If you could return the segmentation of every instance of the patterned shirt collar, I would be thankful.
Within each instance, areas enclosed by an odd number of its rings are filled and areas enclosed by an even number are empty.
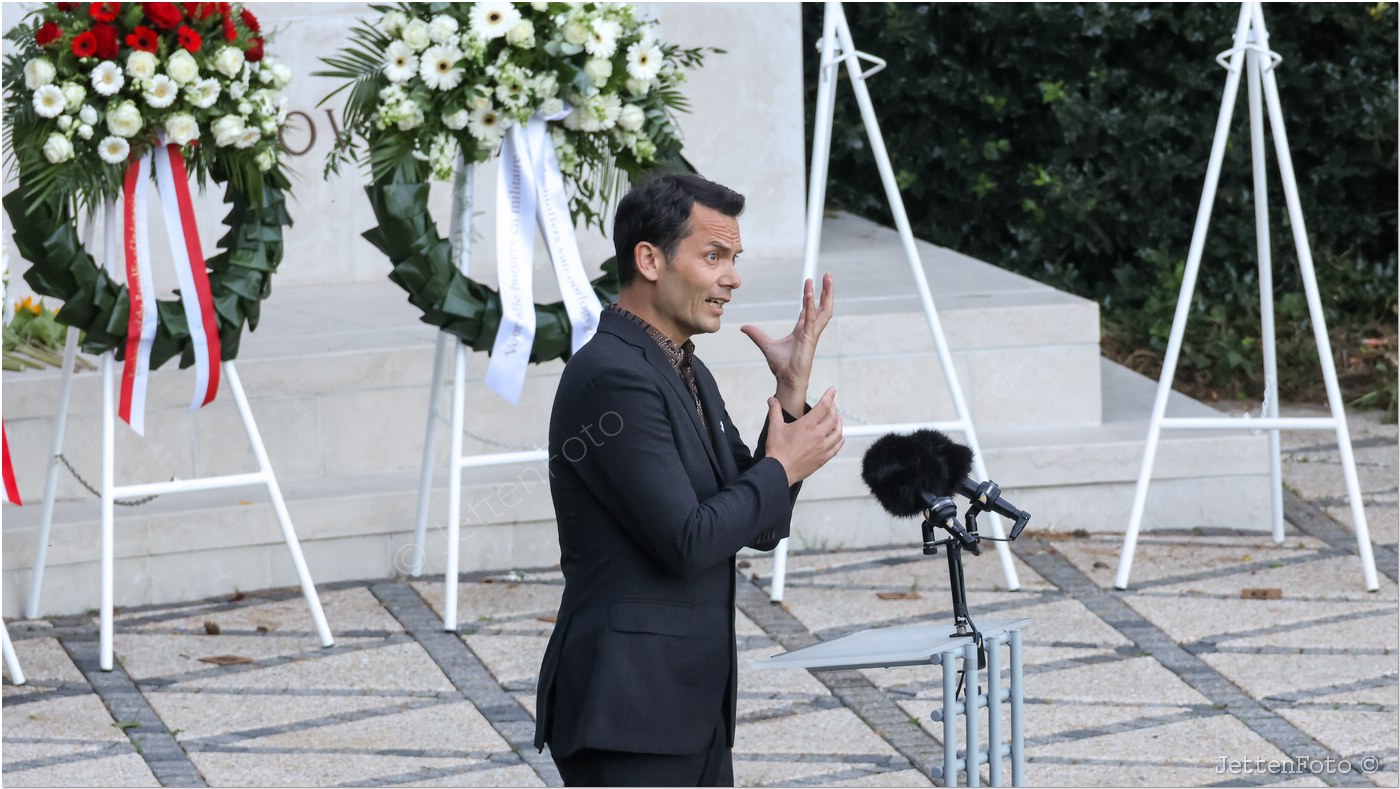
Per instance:
[[[609,303],[603,308],[629,320],[640,326],[665,354],[671,366],[678,372],[689,366],[694,352],[694,343],[689,339],[683,345],[678,345],[662,332],[644,319],[614,303]]]

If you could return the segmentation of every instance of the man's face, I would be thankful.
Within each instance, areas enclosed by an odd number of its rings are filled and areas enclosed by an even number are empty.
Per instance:
[[[680,241],[673,256],[658,268],[655,310],[659,328],[679,344],[697,333],[712,333],[719,330],[724,308],[742,282],[736,267],[738,255],[742,250],[737,219],[696,203],[693,207],[690,218],[691,233]]]

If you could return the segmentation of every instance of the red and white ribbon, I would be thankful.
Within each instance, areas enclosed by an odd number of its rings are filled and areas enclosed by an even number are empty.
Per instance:
[[[158,325],[147,229],[147,202],[146,197],[150,168],[150,156],[130,162],[125,175],[122,208],[123,242],[121,246],[128,290],[129,304],[125,357],[121,380],[119,415],[137,434],[144,435],[144,419],[150,356]],[[113,248],[114,222],[107,223],[109,249]]]
[[[123,371],[119,414],[138,434],[144,434],[144,415],[151,350],[155,340],[158,318],[151,273],[146,210],[146,187],[153,159],[168,239],[179,284],[181,302],[194,349],[196,384],[190,407],[191,412],[215,399],[218,387],[221,350],[217,319],[191,198],[186,169],[177,144],[156,146],[151,153],[128,166],[123,197],[123,247],[130,305],[126,355]]]
[[[4,430],[3,423],[0,423],[0,445],[3,445],[3,482],[7,499],[12,503],[18,506],[22,504],[14,473],[6,435]]]

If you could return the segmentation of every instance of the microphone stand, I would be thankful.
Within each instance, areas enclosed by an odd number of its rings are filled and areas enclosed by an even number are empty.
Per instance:
[[[932,502],[922,523],[923,553],[930,556],[938,554],[938,547],[943,545],[948,567],[955,627],[952,637],[970,637],[980,642],[980,635],[972,624],[968,611],[962,557],[964,549],[971,551],[974,555],[980,555],[979,537],[975,528],[975,522],[969,521],[973,528],[969,531],[959,525],[956,516],[956,505],[950,497],[940,497]],[[950,532],[950,536],[941,540],[934,540],[934,530],[938,526]]]

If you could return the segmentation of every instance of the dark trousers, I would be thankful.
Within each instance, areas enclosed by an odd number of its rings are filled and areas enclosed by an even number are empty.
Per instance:
[[[620,786],[632,787],[637,786],[671,787],[675,786],[730,787],[734,785],[732,753],[726,742],[725,729],[723,725],[716,728],[715,736],[707,750],[695,754],[673,755],[623,752],[594,749],[583,749],[566,757],[555,757],[554,760],[566,787],[585,786],[609,787]]]

